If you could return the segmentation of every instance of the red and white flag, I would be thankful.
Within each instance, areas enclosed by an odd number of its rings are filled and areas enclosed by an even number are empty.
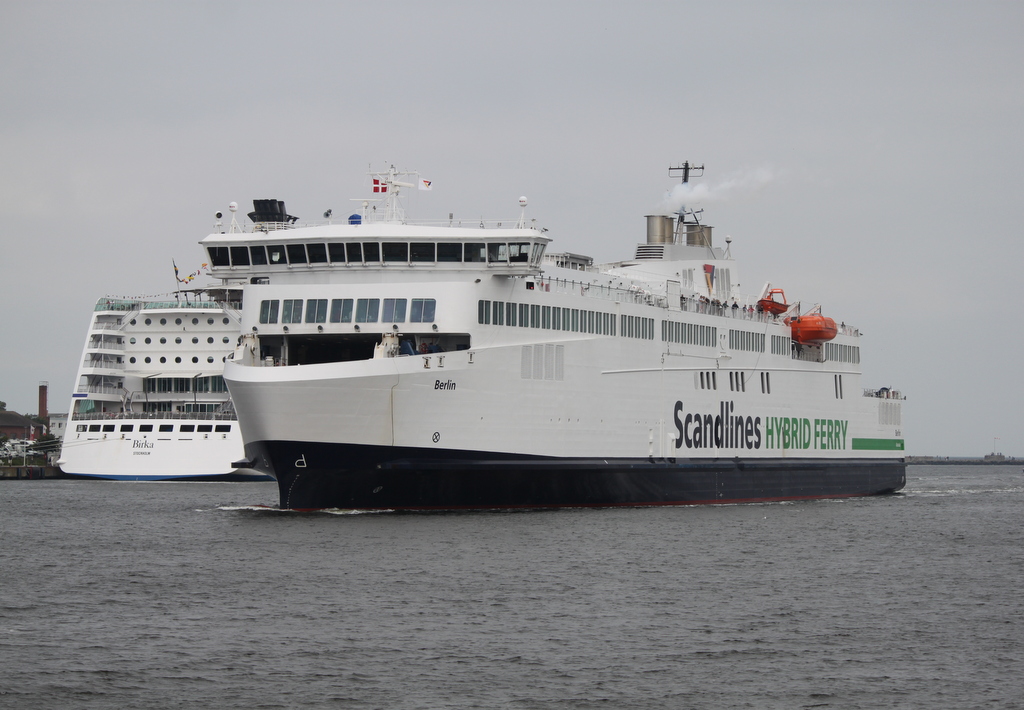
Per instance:
[[[378,179],[374,178],[373,181],[373,193],[386,193],[388,188],[387,183]]]

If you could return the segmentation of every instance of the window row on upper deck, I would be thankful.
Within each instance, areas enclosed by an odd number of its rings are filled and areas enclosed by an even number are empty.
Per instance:
[[[328,308],[328,299],[309,299],[305,301],[305,323],[316,324],[328,322],[335,323],[353,323],[353,312],[357,323],[376,323],[380,314],[382,323],[406,323],[407,299],[383,298],[383,312],[381,313],[381,298],[347,299],[332,299]],[[262,300],[259,319],[260,324],[277,324],[279,316],[281,324],[297,324],[303,322],[304,299],[283,299],[283,309],[279,300]],[[413,299],[411,301],[409,323],[433,323],[435,318],[436,299]]]
[[[336,264],[423,263],[539,264],[545,245],[528,242],[489,242],[485,243],[439,242],[372,241],[368,242],[332,242],[294,243],[282,245],[208,246],[209,259],[213,267],[225,267]]]

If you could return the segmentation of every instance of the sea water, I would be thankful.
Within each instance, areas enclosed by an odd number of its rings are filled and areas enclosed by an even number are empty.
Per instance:
[[[753,505],[436,514],[291,513],[259,508],[277,503],[274,483],[142,483],[91,481],[12,481],[0,483],[0,707],[21,708],[813,708],[1007,708],[1024,706],[1024,473],[1018,466],[911,466],[904,494],[873,498]]]

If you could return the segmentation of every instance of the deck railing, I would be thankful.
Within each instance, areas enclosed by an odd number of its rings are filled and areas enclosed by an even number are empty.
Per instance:
[[[134,419],[143,420],[165,419],[174,420],[214,420],[231,421],[237,419],[236,415],[232,412],[193,412],[189,413],[171,412],[108,412],[102,413],[71,414],[71,420],[78,421],[123,420],[130,420]]]

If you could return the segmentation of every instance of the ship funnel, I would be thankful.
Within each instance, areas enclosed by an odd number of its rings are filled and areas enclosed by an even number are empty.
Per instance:
[[[674,217],[666,215],[647,215],[647,244],[669,244],[673,243],[674,235]]]
[[[249,218],[253,223],[283,223],[287,224],[294,223],[298,218],[288,214],[283,201],[274,199],[262,199],[264,200],[253,199],[254,211],[247,214]]]
[[[698,223],[692,223],[679,221],[679,228],[678,243],[684,243],[688,246],[699,246],[712,247],[712,227],[707,225],[702,225]]]

